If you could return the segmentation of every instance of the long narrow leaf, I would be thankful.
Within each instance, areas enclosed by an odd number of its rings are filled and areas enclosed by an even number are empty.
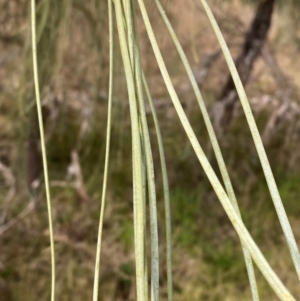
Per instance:
[[[281,300],[295,300],[294,298],[282,283],[278,277],[271,268],[252,238],[236,211],[219,181],[205,155],[196,137],[184,112],[172,83],[164,62],[155,37],[143,0],[138,0],[144,23],[158,64],[175,108],[188,137],[201,164],[214,189],[226,212],[238,234],[249,251],[252,257],[267,280],[273,289]]]
[[[145,112],[143,92],[142,82],[142,78],[141,65],[139,57],[140,50],[138,47],[138,43],[136,43],[135,50],[135,69],[138,99],[139,101],[139,112],[141,120],[142,127],[142,131],[144,142],[144,148],[146,160],[146,165],[148,188],[149,195],[150,213],[150,227],[151,249],[151,300],[155,301],[159,300],[159,261],[158,238],[157,213],[156,202],[156,191],[154,177],[154,167],[152,154],[149,133]]]
[[[166,247],[167,269],[167,279],[168,301],[173,301],[173,291],[172,268],[172,249],[171,226],[171,215],[170,202],[169,187],[167,171],[164,150],[161,133],[158,121],[150,91],[149,87],[146,80],[145,76],[143,74],[143,80],[146,93],[150,106],[155,127],[158,142],[159,152],[161,164],[163,185],[164,195],[165,215],[166,233]]]
[[[157,6],[167,28],[170,34],[181,59],[183,63],[195,94],[200,108],[202,113],[203,117],[209,136],[212,145],[218,164],[227,193],[229,198],[236,209],[237,213],[241,216],[240,213],[239,208],[233,188],[221,151],[217,138],[215,133],[207,110],[199,88],[191,67],[183,49],[171,24],[159,0],[155,0]],[[245,249],[242,245],[243,249],[244,259],[245,261],[250,284],[253,300],[258,301],[259,297],[256,281],[252,260],[250,255],[246,248]]]
[[[117,25],[125,73],[128,90],[131,117],[132,135],[132,152],[133,156],[132,160],[133,164],[133,192],[134,214],[135,245],[136,273],[137,299],[139,301],[145,300],[145,284],[144,280],[145,262],[145,228],[144,223],[145,219],[143,193],[142,166],[141,143],[139,133],[139,124],[134,80],[126,38],[123,22],[122,23],[123,18],[122,9],[120,0],[114,0],[115,5]]]
[[[256,147],[259,157],[265,176],[271,195],[279,220],[287,241],[288,247],[299,279],[300,281],[300,255],[297,244],[283,205],[267,156],[263,144],[248,100],[243,86],[225,40],[215,19],[208,5],[206,0],[201,0],[203,6],[206,12],[217,37],[223,52],[236,87],[247,121]]]

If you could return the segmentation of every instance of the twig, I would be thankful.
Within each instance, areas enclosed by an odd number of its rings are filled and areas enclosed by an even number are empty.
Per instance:
[[[35,203],[34,201],[30,201],[30,202],[22,212],[18,214],[15,218],[12,219],[8,222],[2,226],[0,228],[0,236],[5,232],[15,225],[20,221],[26,217],[35,207]]]
[[[6,185],[10,187],[8,192],[3,202],[2,213],[0,217],[0,225],[3,225],[5,221],[7,214],[8,209],[10,201],[11,201],[15,194],[16,188],[16,181],[14,176],[10,168],[5,165],[0,161],[0,171],[2,174],[6,183]]]
[[[88,203],[89,199],[90,199],[88,195],[84,184],[82,172],[79,158],[78,154],[76,150],[73,150],[71,154],[71,160],[72,160],[70,165],[68,168],[68,172],[69,176],[74,176],[75,180],[73,186],[75,189],[82,203]]]

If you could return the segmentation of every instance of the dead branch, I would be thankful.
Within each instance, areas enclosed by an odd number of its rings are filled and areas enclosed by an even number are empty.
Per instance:
[[[14,218],[7,222],[7,223],[0,227],[0,236],[5,232],[15,225],[20,221],[26,217],[29,213],[34,210],[35,206],[35,201],[30,201],[30,202],[23,211]]]
[[[90,199],[88,195],[84,184],[82,172],[79,158],[77,150],[73,150],[71,154],[71,163],[68,168],[68,176],[70,177],[74,177],[74,182],[73,186],[76,191],[81,203],[86,204]]]
[[[0,161],[0,172],[1,172],[4,179],[5,183],[9,188],[8,192],[3,202],[2,212],[0,218],[0,225],[3,225],[5,221],[10,203],[15,194],[16,190],[16,180],[11,169],[4,164]]]

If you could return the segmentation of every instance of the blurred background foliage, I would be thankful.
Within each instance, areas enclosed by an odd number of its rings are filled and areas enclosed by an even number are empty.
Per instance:
[[[108,73],[108,41],[107,2],[102,0],[65,0],[59,1],[37,0],[38,41],[38,57],[52,192],[57,262],[57,294],[60,300],[91,300],[96,240],[104,158]],[[28,0],[0,0],[0,255],[0,301],[49,299],[48,279],[50,271],[46,206],[41,173],[41,160],[33,84]],[[164,140],[171,192],[174,257],[174,287],[176,300],[250,300],[251,296],[239,241],[202,170],[179,122],[163,83],[141,20],[138,19],[142,61],[155,102]],[[251,43],[260,8],[269,6],[269,23],[247,73],[245,84],[281,194],[297,240],[300,241],[299,202],[300,132],[299,75],[300,31],[296,25],[299,19],[299,1],[237,1],[216,1],[211,5],[234,58],[243,66],[245,50]],[[282,280],[295,296],[300,296],[300,290],[284,240],[265,182],[257,156],[238,101],[233,102],[230,116],[219,122],[224,95],[230,76],[214,35],[199,0],[167,1],[163,4],[189,59],[218,131],[221,145],[241,208],[243,218],[251,233]],[[104,234],[100,291],[101,300],[135,300],[133,241],[130,125],[128,101],[118,42],[116,37],[115,79],[111,160]],[[161,49],[182,103],[213,166],[218,170],[197,104],[176,52],[153,2],[148,0],[147,5]],[[166,300],[166,278],[162,190],[158,151],[154,131],[150,131],[157,179],[161,272],[161,300]],[[262,298],[277,299],[261,276],[257,273]],[[150,130],[154,122],[149,118]]]

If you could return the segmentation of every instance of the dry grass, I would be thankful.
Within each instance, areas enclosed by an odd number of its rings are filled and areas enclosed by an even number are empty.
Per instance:
[[[95,251],[104,151],[103,137],[106,117],[107,45],[102,43],[104,55],[100,57],[89,25],[81,11],[75,10],[70,26],[71,32],[63,39],[62,62],[56,80],[43,91],[44,99],[49,101],[50,107],[58,101],[59,113],[53,120],[54,129],[48,140],[51,181],[63,181],[68,187],[53,187],[53,200],[57,266],[57,294],[60,300],[91,300]],[[168,165],[176,166],[169,172],[172,195],[174,239],[174,287],[176,300],[247,300],[251,298],[238,240],[203,173],[186,139],[164,90],[164,86],[144,31],[143,27],[140,31],[142,50],[145,58],[143,62],[158,109],[166,150]],[[120,80],[115,93],[114,118],[117,122],[113,129],[113,164],[110,171],[109,190],[104,231],[101,283],[100,288],[101,300],[135,300],[131,185],[131,171],[123,171],[128,164],[130,154],[128,110],[124,82]],[[0,301],[48,299],[50,270],[48,236],[45,198],[41,188],[36,195],[37,206],[28,216],[0,236],[0,282]],[[242,120],[239,113],[223,146],[233,179],[245,178],[245,186],[236,187],[244,211],[243,216],[253,235],[280,277],[295,296],[300,296],[297,280],[292,274],[293,268],[283,237],[276,238],[280,232],[266,187],[261,183],[262,175],[253,150],[250,160],[240,164],[240,159],[246,150],[252,152],[247,134],[239,131]],[[28,92],[32,88],[31,81],[21,82],[25,56],[25,44],[8,43],[0,39],[0,93],[0,160],[10,167],[17,180],[17,191],[8,208],[7,221],[11,220],[29,203],[30,195],[26,187],[25,170],[26,127],[29,115],[19,115],[18,97],[23,84]],[[218,49],[218,45],[199,4],[192,0],[184,2],[178,0],[166,6],[194,70],[202,70],[204,57]],[[299,176],[293,174],[292,170],[299,170],[299,160],[290,163],[291,154],[299,147],[297,138],[294,144],[284,145],[281,138],[276,136],[268,146],[280,190],[286,203],[297,241],[300,241],[297,198]],[[164,56],[178,90],[182,92],[182,100],[195,128],[200,141],[204,143],[207,153],[211,153],[194,100],[190,95],[178,58],[158,18],[158,12],[153,8],[151,17],[156,20],[155,27]],[[280,68],[287,78],[287,83],[292,91],[290,98],[297,103],[300,80],[297,76],[300,62],[297,58],[299,50],[297,44],[292,42],[293,37],[281,36],[282,29],[289,25],[276,16],[268,46],[276,56]],[[213,8],[234,54],[238,53],[242,38],[253,13],[252,9],[234,1]],[[280,100],[276,79],[262,59],[256,66],[250,83],[247,88],[250,96],[269,94]],[[66,178],[71,151],[78,147],[85,185],[91,200],[87,205],[83,205]],[[223,59],[219,58],[212,65],[202,85],[204,93],[210,103],[215,100],[228,72]],[[21,33],[22,38],[26,41],[28,29],[24,11],[21,24],[15,22],[7,29],[8,33]],[[276,300],[274,296],[263,279],[259,275],[259,286],[263,299]],[[164,249],[164,228],[160,228],[161,254],[161,266],[165,266]],[[1,204],[9,188],[1,175]],[[262,116],[261,129],[263,130],[270,112],[257,112],[257,117]],[[122,78],[121,62],[116,62],[116,80]],[[166,271],[162,267],[160,284],[163,289],[166,285]],[[158,200],[161,226],[163,206],[161,196]],[[186,211],[181,210],[183,202],[189,204]],[[158,154],[154,152],[155,166],[159,161]],[[166,292],[162,289],[161,300],[166,300]],[[79,139],[82,127],[84,132],[83,137]]]

